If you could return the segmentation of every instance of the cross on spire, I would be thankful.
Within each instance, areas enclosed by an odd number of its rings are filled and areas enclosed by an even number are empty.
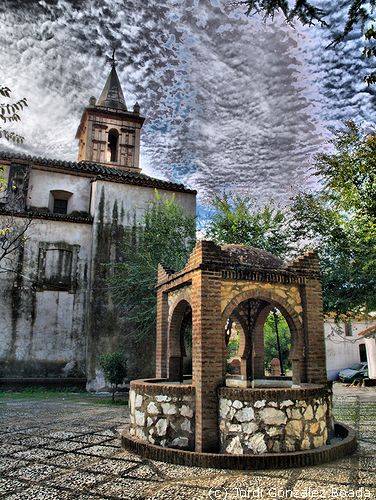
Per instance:
[[[113,47],[112,56],[111,58],[110,56],[110,62],[112,67],[115,68],[117,64],[117,60],[115,58],[115,53],[116,49],[114,48]]]

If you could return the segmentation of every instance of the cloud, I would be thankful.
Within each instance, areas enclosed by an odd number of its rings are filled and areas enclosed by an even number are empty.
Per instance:
[[[323,145],[327,126],[349,118],[372,121],[375,94],[362,84],[358,74],[366,71],[367,62],[359,61],[360,40],[358,33],[349,44],[337,50],[325,50],[327,35],[320,29],[294,30],[278,19],[265,25],[257,18],[247,18],[241,10],[230,7],[228,1],[190,0],[95,0],[76,2],[56,0],[35,2],[6,1],[0,9],[0,45],[2,49],[0,67],[5,83],[14,90],[15,97],[28,96],[29,106],[18,128],[27,138],[23,149],[30,153],[65,159],[74,159],[76,155],[75,131],[83,108],[91,95],[99,96],[109,70],[105,60],[114,44],[117,48],[118,70],[128,105],[138,101],[146,118],[142,140],[142,163],[145,171],[152,175],[180,181],[198,189],[202,203],[215,192],[226,189],[253,195],[264,202],[272,197],[284,202],[299,188],[312,182],[308,168],[312,157]],[[343,21],[346,9],[331,10],[334,22]]]

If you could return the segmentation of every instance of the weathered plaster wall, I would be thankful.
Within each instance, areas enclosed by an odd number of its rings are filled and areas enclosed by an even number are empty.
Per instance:
[[[194,390],[186,386],[181,391],[179,387],[161,387],[159,390],[154,388],[150,390],[146,387],[136,387],[131,389],[129,394],[130,410],[130,435],[137,437],[139,440],[166,447],[174,447],[183,449],[194,450],[195,409]]]
[[[155,196],[155,190],[151,188],[100,181],[94,181],[92,188],[92,206],[91,213],[94,217],[93,244],[93,259],[92,290],[89,315],[90,319],[88,330],[88,389],[97,390],[104,386],[104,380],[98,364],[98,354],[120,348],[125,351],[127,355],[129,379],[153,377],[155,368],[155,338],[146,339],[141,343],[132,342],[127,334],[132,326],[119,316],[114,307],[106,282],[110,271],[109,267],[103,265],[120,259],[122,243],[125,237],[134,242],[137,234],[137,229],[148,206]],[[175,200],[184,208],[187,214],[195,215],[195,198],[193,194],[158,191],[161,196],[175,196]]]
[[[290,397],[287,390],[283,398],[268,398],[266,390],[259,399],[245,401],[232,396],[227,388],[226,397],[219,398],[219,421],[221,452],[232,454],[253,454],[291,452],[316,448],[325,445],[328,439],[331,422],[331,402],[329,393],[306,396],[302,394],[302,398]]]
[[[90,208],[90,195],[91,185],[90,178],[76,175],[71,175],[64,173],[55,172],[40,170],[33,168],[30,174],[29,188],[27,205],[32,207],[45,208],[49,207],[51,190],[61,190],[73,193],[68,202],[68,214],[76,211],[81,212],[89,212]]]
[[[336,325],[333,319],[326,318],[324,324],[326,351],[326,363],[328,380],[337,380],[339,371],[352,365],[360,362],[360,345],[365,343],[365,339],[357,336],[359,332],[375,324],[375,320],[355,321],[352,322],[352,336],[346,336],[344,322]]]
[[[0,355],[1,365],[0,376],[39,377],[84,374],[87,368],[88,388],[97,390],[105,386],[103,376],[98,367],[98,355],[120,348],[127,353],[129,378],[139,378],[154,374],[154,336],[140,344],[132,343],[126,333],[133,327],[122,320],[114,308],[106,280],[109,272],[108,263],[121,259],[121,248],[125,237],[135,242],[138,226],[149,202],[155,198],[154,188],[103,181],[93,181],[88,177],[31,168],[26,199],[28,207],[47,209],[50,204],[50,190],[60,190],[72,192],[68,205],[68,212],[90,212],[94,218],[94,224],[82,224],[52,220],[34,219],[29,231],[29,238],[10,264],[18,273],[7,273],[1,276],[0,293],[3,299],[0,305],[0,318],[3,328],[0,334]],[[195,215],[195,195],[162,191],[161,196],[175,196],[176,201],[182,205],[186,212]],[[67,273],[72,265],[77,265],[77,274],[69,286],[65,286],[68,277],[58,275]],[[72,251],[74,256],[71,264],[70,257]],[[26,220],[19,218],[20,224]]]
[[[30,377],[85,376],[86,339],[85,334],[87,298],[89,285],[91,250],[91,225],[34,219],[27,233],[29,238],[18,252],[14,253],[11,265],[18,273],[2,273],[0,284],[0,339],[0,377]],[[59,267],[71,249],[77,255],[74,268]],[[40,244],[55,244],[49,255],[49,246],[46,247],[48,255],[43,264],[40,259]],[[72,272],[64,278],[70,282],[58,283],[59,273]],[[62,248],[62,257],[56,247]],[[42,264],[44,266],[43,273],[39,272]],[[0,223],[6,219],[0,215]],[[26,219],[18,219],[21,225]]]
[[[84,160],[106,164],[110,166],[123,167],[139,168],[140,146],[140,131],[142,124],[136,115],[133,120],[130,117],[109,115],[105,113],[98,113],[98,110],[92,109],[88,111],[87,120],[82,128],[79,144],[79,150],[78,161]],[[107,146],[108,142],[108,132],[112,129],[117,130],[119,134],[118,145],[119,143],[117,162],[111,162],[111,157],[110,152]]]

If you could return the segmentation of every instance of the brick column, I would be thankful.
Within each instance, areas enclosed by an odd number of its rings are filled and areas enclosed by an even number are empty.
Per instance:
[[[157,296],[157,308],[156,331],[156,378],[163,378],[167,377],[167,359],[168,325],[168,307],[167,294],[158,289]]]
[[[225,344],[224,333],[221,327],[221,309],[220,305],[221,291],[221,273],[212,271],[197,271],[192,281],[192,326],[193,334],[192,343],[193,383],[196,395],[195,432],[195,450],[199,452],[217,452],[219,447],[218,430],[218,406],[217,387],[224,384],[225,350]]]
[[[305,355],[306,365],[305,370],[307,382],[312,383],[327,383],[325,345],[322,294],[321,282],[317,279],[313,278],[306,281],[306,285],[301,287],[301,291],[303,310],[303,323],[305,346]]]

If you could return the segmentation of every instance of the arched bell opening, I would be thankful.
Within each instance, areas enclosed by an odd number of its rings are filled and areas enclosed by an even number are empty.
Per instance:
[[[304,369],[301,326],[283,305],[273,300],[256,299],[251,297],[234,304],[234,308],[226,308],[228,318],[224,322],[226,350],[227,354],[226,365],[226,385],[233,386],[284,386],[299,385],[304,379]]]
[[[190,304],[185,300],[181,300],[175,307],[171,315],[169,323],[168,346],[168,362],[167,371],[169,381],[183,383],[185,379],[190,379],[192,375],[192,310]]]
[[[108,141],[109,161],[112,162],[118,162],[118,150],[119,136],[119,132],[115,129],[111,129],[108,133]]]

